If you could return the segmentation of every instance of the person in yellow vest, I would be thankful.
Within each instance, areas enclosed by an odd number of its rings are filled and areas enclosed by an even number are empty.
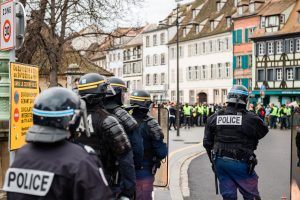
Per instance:
[[[287,128],[287,109],[285,105],[286,104],[283,104],[280,109],[279,112],[280,117],[281,121],[281,124],[280,129]]]
[[[198,120],[197,119],[198,115],[197,110],[197,106],[195,103],[194,106],[192,108],[192,127],[199,125],[197,123]]]
[[[198,110],[199,115],[198,119],[199,123],[198,122],[199,126],[202,126],[203,122],[204,107],[202,104],[200,104]]]
[[[186,130],[187,126],[188,126],[188,129],[190,129],[191,123],[191,119],[192,107],[187,104],[189,103],[186,103],[184,107],[183,105],[184,120],[184,125]]]
[[[206,103],[204,103],[203,110],[203,121],[204,125],[206,125],[207,119],[207,118],[209,115],[209,109]]]
[[[276,121],[277,123],[277,116],[278,110],[277,106],[272,103],[270,105],[271,109],[270,118],[270,128],[277,128]]]

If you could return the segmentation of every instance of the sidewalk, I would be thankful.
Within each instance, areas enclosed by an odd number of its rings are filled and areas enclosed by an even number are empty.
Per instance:
[[[179,137],[176,136],[177,131],[170,131],[169,146],[169,188],[155,188],[155,200],[170,200],[168,199],[177,200],[183,200],[183,194],[189,194],[188,181],[188,174],[187,176],[188,165],[184,165],[185,161],[205,151],[202,145],[202,141],[203,137],[204,127],[193,127],[195,128],[187,129],[181,128]]]

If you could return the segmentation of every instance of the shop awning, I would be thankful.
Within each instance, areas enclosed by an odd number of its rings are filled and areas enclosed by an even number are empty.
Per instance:
[[[299,90],[294,89],[296,90],[267,90],[265,91],[265,95],[300,95],[300,90],[298,89]],[[251,93],[255,95],[260,95],[260,91],[258,90],[253,90]]]

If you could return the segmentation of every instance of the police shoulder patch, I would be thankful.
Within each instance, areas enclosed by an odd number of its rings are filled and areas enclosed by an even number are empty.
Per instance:
[[[7,192],[11,192],[27,194],[37,196],[46,196],[46,195],[49,191],[53,181],[54,175],[54,173],[52,172],[36,170],[17,168],[9,168],[6,173],[4,185],[3,190]]]
[[[221,115],[217,116],[217,125],[242,125],[242,116],[240,115]]]

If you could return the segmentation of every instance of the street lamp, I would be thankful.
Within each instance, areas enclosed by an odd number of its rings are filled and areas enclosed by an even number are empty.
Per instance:
[[[176,79],[177,83],[176,92],[177,96],[176,111],[176,116],[177,114],[176,120],[177,132],[177,136],[180,136],[180,117],[179,108],[180,103],[179,96],[179,29],[180,25],[179,20],[179,12],[180,6],[179,2],[183,0],[176,0],[174,1],[178,3],[177,5],[176,12],[176,25],[177,31],[176,35],[177,53],[177,75]],[[171,26],[166,24],[161,21],[160,20],[159,25],[166,26]]]

